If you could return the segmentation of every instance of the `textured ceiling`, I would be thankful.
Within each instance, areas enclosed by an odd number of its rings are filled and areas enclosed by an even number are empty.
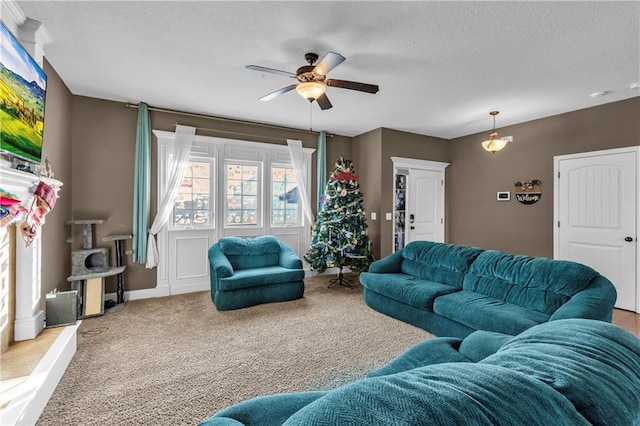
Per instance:
[[[27,17],[42,22],[52,39],[44,53],[73,94],[126,102],[145,102],[153,106],[305,129],[322,130],[349,136],[384,127],[447,139],[491,130],[490,110],[501,110],[496,122],[499,127],[638,96],[640,91],[629,86],[640,80],[640,2],[376,2],[354,1],[329,2],[109,1],[16,1]],[[292,83],[287,77],[246,70],[245,65],[253,64],[293,72],[305,63],[303,54],[314,51],[322,57],[330,50],[341,54],[348,59],[328,74],[331,78],[378,84],[381,90],[374,95],[329,87],[326,92],[334,107],[323,112],[292,91],[266,103],[257,98]],[[588,95],[599,90],[609,94],[595,100]]]

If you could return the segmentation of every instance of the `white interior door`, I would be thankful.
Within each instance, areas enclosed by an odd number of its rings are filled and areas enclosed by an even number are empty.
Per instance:
[[[616,307],[637,312],[637,241],[636,226],[638,202],[637,151],[610,150],[599,152],[556,157],[555,162],[556,171],[555,178],[556,203],[554,207],[556,216],[556,228],[554,248],[556,258],[579,262],[592,267],[606,277],[615,285],[618,294]]]
[[[409,173],[407,189],[408,193],[407,201],[406,234],[406,242],[420,240],[427,241],[444,242],[444,171],[436,171],[411,168]]]

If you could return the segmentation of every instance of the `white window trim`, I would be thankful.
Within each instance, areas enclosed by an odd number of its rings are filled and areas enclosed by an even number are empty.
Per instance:
[[[286,210],[285,213],[285,224],[273,223],[273,193],[269,199],[269,208],[268,206],[270,228],[285,228],[295,226],[303,226],[303,222],[304,216],[301,205],[302,204],[298,203],[296,223],[286,223]],[[293,165],[285,163],[279,162],[272,162],[270,165],[269,176],[271,176],[273,168],[289,168],[294,171]],[[270,190],[273,190],[273,182],[270,178],[271,187]],[[300,194],[298,191],[298,197]],[[286,187],[285,192],[286,194]]]
[[[200,229],[213,232],[213,240],[216,241],[230,232],[240,236],[253,236],[269,234],[289,228],[294,232],[295,226],[271,226],[271,201],[271,180],[266,175],[271,169],[272,165],[292,165],[287,145],[264,143],[196,135],[192,145],[190,159],[213,159],[214,172],[212,192],[212,207],[213,216],[212,227],[187,229],[165,226],[157,235],[159,262],[157,269],[157,288],[152,291],[154,297],[174,294],[169,277],[169,233],[194,232]],[[261,226],[239,226],[225,227],[224,204],[227,199],[220,194],[226,194],[223,186],[226,180],[222,174],[226,171],[224,165],[227,160],[241,160],[261,162],[262,180]],[[158,145],[157,156],[157,187],[156,198],[160,199],[166,185],[166,166],[167,144],[174,140],[174,132],[153,130]],[[309,247],[312,224],[302,215],[301,224],[301,248]],[[311,158],[316,149],[303,148],[308,165],[306,178],[309,186],[311,182]],[[202,288],[209,283],[202,283]]]
[[[210,172],[209,201],[210,199],[209,210],[210,220],[208,225],[200,225],[196,224],[190,225],[174,225],[174,214],[172,213],[168,225],[169,231],[200,229],[214,229],[216,220],[215,199],[217,194],[216,189],[217,182],[216,181],[218,172],[216,165],[215,158],[191,154],[187,161],[194,162],[208,162],[210,165]]]
[[[264,212],[265,208],[264,201],[264,191],[265,187],[264,182],[264,163],[260,161],[239,159],[225,158],[223,168],[219,176],[223,178],[222,184],[224,189],[220,194],[221,206],[215,206],[222,208],[221,214],[223,215],[222,221],[223,225],[226,229],[232,229],[247,228],[249,229],[264,228],[265,224],[264,219]],[[226,219],[228,217],[227,200],[227,166],[230,164],[238,164],[252,166],[257,166],[257,193],[256,224],[229,224]]]

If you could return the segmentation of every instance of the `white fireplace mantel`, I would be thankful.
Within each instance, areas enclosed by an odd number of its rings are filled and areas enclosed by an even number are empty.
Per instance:
[[[41,235],[36,238],[28,248],[18,231],[15,241],[15,254],[16,258],[15,271],[16,286],[15,291],[15,306],[14,341],[34,339],[45,327],[45,316],[41,306]],[[20,198],[24,207],[28,209],[31,205],[33,197],[33,191],[38,182],[42,180],[51,185],[59,188],[64,184],[54,179],[41,178],[33,174],[12,169],[3,164],[0,168],[0,187]],[[43,227],[47,226],[45,221]]]

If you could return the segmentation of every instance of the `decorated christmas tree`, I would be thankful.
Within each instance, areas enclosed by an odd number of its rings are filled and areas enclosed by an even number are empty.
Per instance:
[[[366,217],[362,202],[363,196],[359,189],[359,182],[352,162],[341,156],[334,164],[335,168],[327,183],[315,224],[312,229],[312,246],[304,258],[315,271],[322,272],[331,267],[336,267],[340,269],[340,277],[342,281],[342,267],[347,266],[354,272],[366,271],[372,259],[367,231]]]

